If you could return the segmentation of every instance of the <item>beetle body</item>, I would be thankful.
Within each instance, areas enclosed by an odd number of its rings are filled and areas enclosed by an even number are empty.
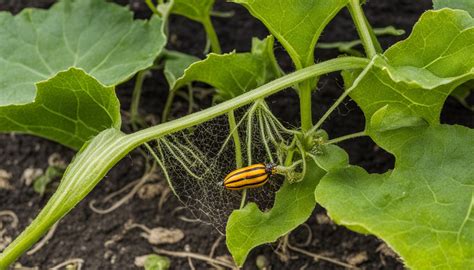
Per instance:
[[[261,163],[257,164],[235,170],[229,173],[225,178],[223,184],[226,189],[233,190],[241,190],[243,189],[260,187],[266,183],[274,172],[276,165],[271,163],[265,164]]]

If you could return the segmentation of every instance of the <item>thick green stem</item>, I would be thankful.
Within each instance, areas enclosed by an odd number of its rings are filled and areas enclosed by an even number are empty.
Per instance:
[[[297,71],[279,78],[246,93],[212,107],[205,110],[188,115],[175,120],[142,130],[132,134],[127,135],[137,140],[138,145],[148,141],[162,136],[171,133],[196,125],[243,106],[292,86],[300,82],[329,73],[341,70],[365,68],[370,62],[369,59],[353,57],[342,57],[322,62],[314,65]]]
[[[300,110],[301,128],[303,132],[305,132],[309,130],[313,126],[312,115],[311,97],[312,93],[311,85],[311,81],[308,80],[300,84],[299,90]]]
[[[213,24],[212,24],[210,16],[207,16],[201,23],[203,24],[204,28],[211,45],[212,52],[216,53],[217,54],[221,54],[222,52],[218,38],[218,37],[215,31]]]
[[[137,73],[135,85],[132,95],[132,99],[130,109],[130,113],[131,123],[135,123],[139,122],[139,112],[138,112],[142,88],[144,80],[148,71],[147,70],[143,70]]]
[[[373,58],[377,53],[372,37],[371,31],[367,23],[367,21],[360,5],[360,0],[350,0],[348,8],[355,23],[358,32],[361,39],[368,58]]]
[[[342,70],[364,68],[369,62],[365,58],[345,57],[331,60],[308,67],[282,77],[232,99],[202,111],[127,135],[115,129],[108,129],[102,132],[84,147],[67,169],[57,190],[36,218],[0,255],[0,270],[4,270],[36,242],[60,219],[66,214],[89,193],[114,165],[135,148],[149,141],[199,124],[275,93],[303,81],[332,72]]]

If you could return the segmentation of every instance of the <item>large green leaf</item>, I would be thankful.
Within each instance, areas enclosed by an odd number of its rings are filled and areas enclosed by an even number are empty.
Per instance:
[[[381,57],[374,59],[374,66],[360,82],[350,95],[363,110],[367,120],[367,129],[372,136],[375,129],[393,129],[413,124],[418,125],[424,121],[431,124],[439,123],[439,116],[446,98],[456,87],[469,80],[474,78],[474,55],[472,51],[474,47],[474,19],[466,12],[458,10],[442,9],[444,10],[426,12],[415,26],[412,33],[408,39],[394,45]],[[388,122],[390,126],[383,124]],[[353,81],[349,79],[345,81]]]
[[[199,22],[203,21],[210,16],[210,13],[214,4],[215,0],[174,0],[174,4],[172,9],[172,13],[178,14]]]
[[[226,230],[226,240],[227,246],[235,261],[239,266],[243,265],[247,256],[251,249],[262,244],[274,242],[280,237],[288,233],[307,220],[315,206],[314,191],[319,181],[325,172],[311,162],[306,176],[300,183],[290,184],[286,181],[282,187],[276,194],[275,202],[272,209],[266,212],[262,212],[255,203],[249,203],[242,209],[233,211],[228,220]]]
[[[37,84],[37,96],[34,102],[23,105],[12,105],[0,107],[0,132],[12,131],[36,135],[50,139],[76,149],[80,148],[84,142],[105,129],[113,127],[120,128],[121,123],[119,102],[115,94],[114,87],[107,87],[101,84],[82,70],[72,68],[67,71],[61,72],[51,79]]]
[[[457,9],[461,9],[467,11],[472,15],[470,16],[474,16],[474,1],[470,0],[433,0],[433,5],[434,9],[448,8]]]
[[[327,209],[330,216],[338,223],[360,232],[371,233],[385,240],[394,250],[400,254],[408,267],[414,269],[472,269],[474,263],[474,165],[474,131],[465,127],[440,125],[436,127],[404,129],[393,132],[391,147],[387,149],[396,156],[395,170],[382,174],[369,174],[359,167],[351,166],[331,171],[322,179],[316,190],[316,200]]]
[[[126,80],[138,71],[151,66],[153,62],[165,44],[165,39],[161,27],[161,20],[155,16],[148,22],[138,20],[133,22],[133,14],[124,7],[101,0],[62,0],[48,10],[32,9],[26,9],[16,16],[0,11],[0,106],[31,103],[35,98],[36,94],[35,83],[53,77],[57,72],[66,70],[70,67],[76,67],[81,68],[105,85],[115,85]]]
[[[253,39],[252,53],[237,53],[233,52],[221,55],[210,53],[206,59],[194,63],[185,71],[184,75],[177,80],[173,89],[179,88],[193,81],[198,81],[206,83],[216,88],[217,92],[216,99],[220,101],[227,100],[253,89],[279,76],[280,73],[273,55],[273,46],[274,42],[273,37],[269,36],[264,40]]]
[[[298,69],[314,64],[314,49],[317,41],[322,31],[329,22],[348,2],[348,0],[305,0],[299,1],[277,0],[234,0],[232,1],[244,5],[254,17],[262,21],[270,31],[286,49]]]
[[[189,66],[195,62],[199,61],[200,59],[194,56],[175,51],[166,51],[165,56],[164,74],[169,86],[170,90],[176,89],[175,86],[177,79],[183,76],[185,71]]]
[[[314,191],[320,180],[326,172],[333,169],[347,166],[348,162],[348,156],[346,152],[337,146],[333,145],[321,146],[320,153],[315,156],[314,162],[309,162],[306,174],[302,181],[292,184],[285,182],[276,195],[273,207],[268,211],[262,212],[255,203],[249,203],[242,209],[233,211],[229,218],[226,229],[226,236],[227,246],[237,264],[242,265],[251,249],[260,245],[274,242],[280,237],[285,235],[307,220],[310,215],[313,211],[315,206]]]
[[[210,13],[214,4],[215,0],[174,0],[173,8],[172,9],[172,13],[178,14],[199,22],[202,22],[206,20],[210,17]]]

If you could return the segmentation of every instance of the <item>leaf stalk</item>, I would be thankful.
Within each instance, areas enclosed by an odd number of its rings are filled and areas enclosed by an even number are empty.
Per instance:
[[[359,0],[350,0],[348,8],[356,26],[358,32],[361,39],[368,58],[372,59],[377,53],[376,47],[374,43],[372,38],[371,29],[368,25],[367,21],[361,7]]]

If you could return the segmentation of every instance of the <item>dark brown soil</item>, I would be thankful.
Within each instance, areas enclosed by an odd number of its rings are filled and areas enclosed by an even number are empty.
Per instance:
[[[104,215],[95,214],[88,205],[92,199],[98,200],[140,177],[143,172],[143,157],[135,151],[122,160],[84,201],[62,220],[50,242],[33,256],[24,255],[20,260],[21,265],[32,267],[37,266],[46,269],[72,258],[82,258],[85,262],[84,269],[135,269],[133,258],[153,252],[153,246],[140,236],[139,230],[131,230],[118,242],[107,247],[103,244],[122,232],[125,223],[129,220],[152,227],[180,228],[186,236],[179,244],[160,246],[164,249],[183,252],[187,246],[193,252],[208,254],[214,242],[219,236],[212,227],[201,224],[182,221],[179,216],[192,217],[186,210],[181,209],[178,200],[171,196],[160,211],[158,207],[159,197],[149,200],[135,198],[114,212]],[[0,210],[12,210],[18,215],[20,222],[18,229],[6,231],[13,238],[32,220],[46,202],[52,191],[41,197],[20,180],[24,170],[31,167],[46,169],[48,156],[58,152],[66,161],[70,161],[75,152],[43,139],[21,135],[0,135],[0,168],[12,173],[13,190],[0,190]],[[321,254],[343,261],[355,256],[367,256],[358,266],[365,269],[402,269],[403,265],[395,257],[385,254],[378,249],[383,242],[374,237],[357,234],[329,222],[323,208],[318,207],[307,223],[311,229],[312,238],[304,250]],[[234,4],[218,1],[216,9],[222,11],[235,11],[233,18],[215,18],[215,23],[224,51],[249,51],[252,36],[263,38],[268,34],[264,26],[249,15],[246,10]],[[409,33],[420,14],[431,7],[431,1],[393,0],[371,0],[365,7],[370,22],[376,27],[392,25],[404,29]],[[375,145],[370,139],[359,139],[341,144],[350,153],[351,163],[362,166],[371,172],[383,172],[393,167],[393,158]],[[203,57],[205,38],[200,25],[180,17],[173,17],[171,21],[171,48]],[[315,262],[312,258],[293,252],[290,262],[282,262],[275,252],[276,245],[265,245],[251,252],[244,269],[256,269],[255,260],[258,255],[264,255],[270,263],[270,269],[343,269],[333,264],[322,261]],[[364,125],[363,115],[353,102],[347,101],[323,127],[334,137],[362,130]],[[145,82],[141,109],[143,114],[160,115],[167,93],[167,87],[162,75],[156,73]],[[318,119],[341,93],[342,80],[336,75],[323,77],[320,83],[321,90],[314,94],[314,118]],[[288,123],[298,124],[298,99],[293,91],[288,90],[270,98],[270,104],[276,115]],[[343,10],[324,32],[323,42],[357,39],[356,31],[347,12]],[[445,123],[456,123],[474,127],[473,115],[450,97],[445,107],[442,118]],[[0,0],[0,10],[7,10],[16,13],[25,7],[48,7],[53,1]],[[118,87],[118,93],[124,110],[128,110],[133,82],[129,82]],[[150,15],[142,0],[116,1],[130,6],[140,19]],[[301,226],[289,237],[294,245],[305,242],[308,235],[307,227]],[[187,259],[172,257],[172,269],[190,269]],[[277,46],[277,54],[284,68],[291,71],[291,64],[281,46]],[[337,51],[318,51],[316,56],[319,61],[337,56]],[[384,48],[405,37],[382,37],[381,41]],[[223,240],[215,251],[218,256],[228,254]],[[208,269],[210,265],[194,260],[195,269]]]

